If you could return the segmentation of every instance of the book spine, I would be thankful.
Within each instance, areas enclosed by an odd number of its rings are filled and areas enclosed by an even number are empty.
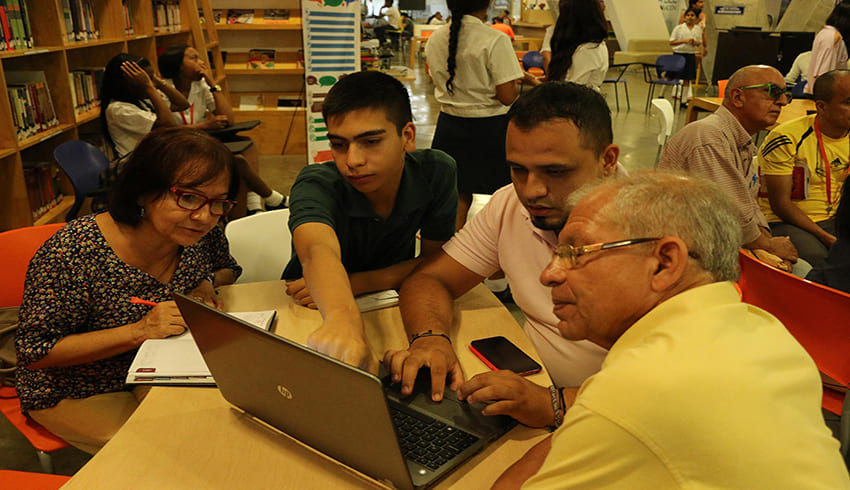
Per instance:
[[[13,120],[14,125],[16,130],[16,138],[19,139],[21,138],[21,120],[19,114],[18,106],[15,94],[15,90],[11,87],[7,87],[7,92],[9,99]]]
[[[20,22],[20,11],[18,6],[15,2],[15,0],[3,0],[11,33],[12,38],[12,49],[21,49],[24,45],[21,40],[22,36]]]
[[[72,105],[74,108],[76,114],[80,113],[77,100],[77,96],[75,88],[75,72],[69,72],[68,75],[69,84],[71,88]]]
[[[33,220],[38,219],[37,211],[39,207],[38,196],[37,192],[39,188],[38,183],[38,178],[35,168],[27,167],[25,162],[25,166],[23,170],[28,200]]]
[[[5,34],[5,30],[3,28],[2,21],[0,21],[0,52],[7,50],[7,39]],[[0,13],[5,14],[4,8],[0,5]]]
[[[34,38],[33,40],[32,30],[29,18],[28,9],[26,2],[26,0],[19,0],[21,11],[22,20],[25,33],[25,41],[27,48],[32,48],[34,44]]]
[[[36,132],[40,132],[47,129],[47,125],[41,108],[42,97],[41,92],[43,88],[40,83],[32,84],[27,87],[29,96],[32,101],[33,114]]]
[[[14,41],[11,30],[7,11],[4,5],[0,5],[0,23],[2,23],[2,27],[4,35],[5,43],[6,50],[14,50]],[[2,0],[0,0],[0,4],[2,4]]]
[[[72,19],[70,0],[62,0],[62,13],[65,27],[66,37],[67,41],[72,41],[74,33]]]
[[[47,121],[49,126],[53,126],[58,125],[59,122],[56,113],[55,108],[52,102],[52,98],[50,93],[49,88],[46,84],[43,84],[43,90],[45,103],[44,105],[47,116]]]

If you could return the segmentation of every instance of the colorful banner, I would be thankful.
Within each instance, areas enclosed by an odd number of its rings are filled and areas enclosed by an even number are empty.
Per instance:
[[[360,3],[352,0],[302,0],[303,38],[306,92],[307,126],[307,145],[308,163],[318,163],[332,159],[327,136],[327,128],[322,115],[322,103],[329,90],[342,76],[360,70]]]

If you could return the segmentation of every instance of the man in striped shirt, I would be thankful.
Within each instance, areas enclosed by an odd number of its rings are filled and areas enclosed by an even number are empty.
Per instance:
[[[739,69],[730,78],[726,86],[723,102],[716,112],[700,120],[687,125],[669,140],[660,159],[659,168],[682,171],[704,177],[716,183],[731,195],[737,206],[743,234],[742,248],[769,252],[756,255],[770,264],[788,270],[797,260],[797,251],[788,238],[771,236],[767,221],[758,204],[757,195],[759,187],[758,166],[752,161],[756,151],[752,138],[754,134],[774,124],[783,106],[788,103],[784,78],[776,68],[762,65],[750,65]]]

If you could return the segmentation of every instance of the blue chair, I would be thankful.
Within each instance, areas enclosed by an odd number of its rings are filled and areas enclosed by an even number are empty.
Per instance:
[[[791,89],[791,92],[794,98],[800,98],[804,96],[804,89],[808,81],[805,81],[799,75]]]
[[[109,159],[100,149],[86,142],[78,140],[72,140],[59,145],[54,151],[54,158],[72,183],[75,194],[75,202],[66,215],[65,220],[69,221],[76,218],[87,196],[101,196],[105,195],[105,189],[101,189],[101,175],[109,166]]]
[[[542,69],[544,68],[542,54],[540,51],[527,51],[522,57],[522,61],[523,69],[527,71],[531,68],[534,67]]]
[[[654,91],[656,85],[667,86],[674,86],[674,93],[677,89],[681,96],[681,88],[679,84],[681,79],[679,74],[685,69],[686,59],[682,56],[673,54],[671,55],[662,55],[658,57],[655,64],[642,63],[645,81],[649,84],[649,91],[646,103],[646,110],[648,110]],[[653,77],[651,70],[655,68],[655,77]],[[670,79],[667,78],[674,77]]]
[[[614,68],[621,69],[616,77],[605,78],[602,83],[610,83],[614,84],[615,98],[617,111],[619,111],[619,106],[618,87],[621,82],[623,84],[627,103],[627,108],[630,109],[630,103],[627,86],[627,81],[623,78],[627,69],[632,63],[624,63],[620,64],[613,64],[609,66],[609,70]]]

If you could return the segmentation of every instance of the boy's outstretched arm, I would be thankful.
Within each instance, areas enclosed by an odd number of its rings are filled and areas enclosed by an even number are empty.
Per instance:
[[[293,233],[293,243],[302,265],[304,276],[312,297],[323,317],[323,325],[308,337],[307,345],[346,363],[377,373],[378,363],[366,340],[363,323],[351,289],[351,284],[342,262],[339,242],[334,229],[324,223],[304,223],[296,228]]]

